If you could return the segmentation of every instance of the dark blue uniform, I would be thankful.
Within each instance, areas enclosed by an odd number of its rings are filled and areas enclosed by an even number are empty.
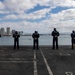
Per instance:
[[[73,50],[73,44],[75,44],[75,32],[73,31],[72,30],[71,36],[72,48]]]
[[[56,49],[58,49],[58,39],[59,33],[56,29],[55,27],[53,32],[52,30],[52,34],[51,34],[53,37],[53,45],[52,49],[55,49],[55,43],[56,45]]]
[[[39,41],[38,42],[39,34],[36,30],[35,33],[32,34],[33,40],[33,49],[36,49],[34,48],[39,49],[38,45]]]
[[[17,45],[17,49],[19,49],[19,38],[20,36],[17,31],[13,34],[14,40],[14,49],[15,49]]]

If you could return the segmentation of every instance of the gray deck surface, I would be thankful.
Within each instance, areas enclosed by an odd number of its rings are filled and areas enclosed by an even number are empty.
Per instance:
[[[39,48],[41,49],[37,50],[33,50],[32,47],[33,46],[23,46],[19,48],[21,49],[17,50],[18,49],[14,50],[12,46],[1,46],[0,49],[0,75],[67,75],[64,73],[68,72],[72,72],[73,75],[75,75],[75,49],[72,50],[70,47],[71,46],[60,46],[58,50],[52,50],[51,47],[47,46],[43,46]]]

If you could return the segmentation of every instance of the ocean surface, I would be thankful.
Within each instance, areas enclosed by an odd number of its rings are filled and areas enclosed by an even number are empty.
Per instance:
[[[50,35],[41,35],[39,39],[39,45],[52,45],[52,36]],[[60,35],[58,39],[58,44],[61,45],[71,45],[71,36],[69,35]],[[13,45],[14,43],[14,38],[11,36],[2,36],[4,37],[0,37],[0,45]],[[32,36],[21,36],[19,39],[19,44],[22,45],[33,45],[33,41]]]

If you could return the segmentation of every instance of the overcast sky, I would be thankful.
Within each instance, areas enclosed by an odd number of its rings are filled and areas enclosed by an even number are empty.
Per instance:
[[[63,33],[70,32],[70,34],[72,30],[75,30],[75,0],[0,0],[0,28],[2,27],[7,28],[5,27],[10,27],[11,29],[20,30],[21,30],[27,33],[32,33],[36,30],[40,33],[51,33],[51,31],[52,31],[54,27],[58,29],[57,30]]]

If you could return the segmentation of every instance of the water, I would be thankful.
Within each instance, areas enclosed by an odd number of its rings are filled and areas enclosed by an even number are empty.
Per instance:
[[[39,40],[39,44],[42,45],[52,45],[52,36],[50,35],[42,35],[44,36],[40,36]],[[14,44],[14,40],[12,36],[2,36],[4,37],[0,37],[0,45],[13,45]],[[59,41],[59,45],[71,45],[71,39],[70,35],[60,35],[59,38],[58,43]],[[33,45],[33,41],[32,36],[21,36],[19,41],[20,43],[20,45]]]

